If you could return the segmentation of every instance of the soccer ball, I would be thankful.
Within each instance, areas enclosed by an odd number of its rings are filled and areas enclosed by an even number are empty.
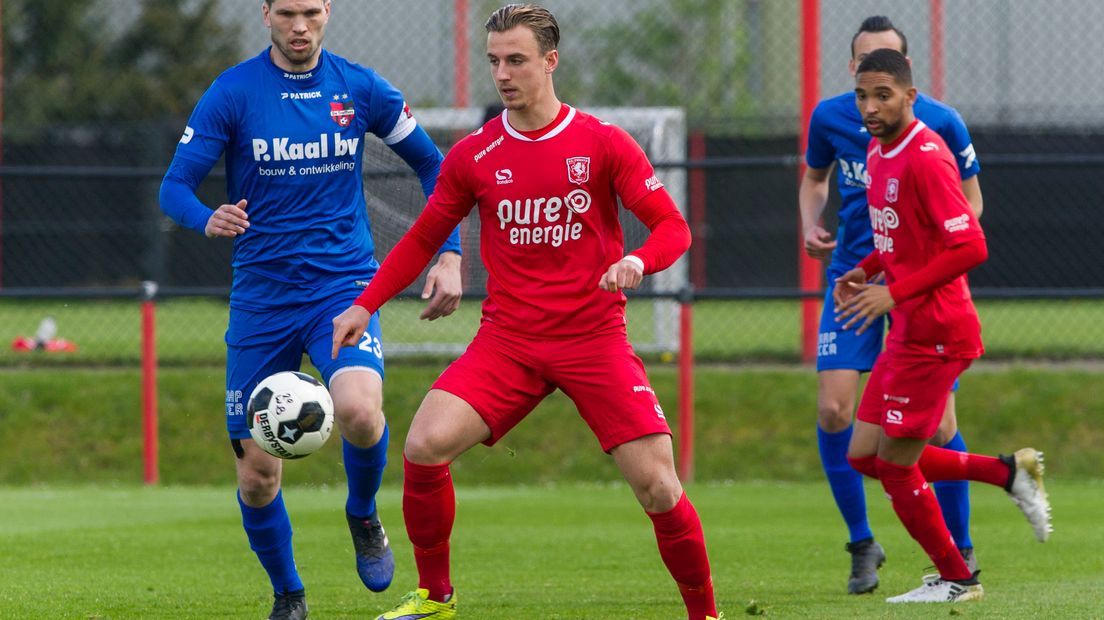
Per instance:
[[[248,402],[247,415],[247,425],[255,442],[268,453],[280,458],[293,459],[305,457],[315,452],[326,442],[333,428],[334,418],[332,398],[326,388],[312,376],[299,372],[287,371],[274,374],[261,381],[253,391]]]

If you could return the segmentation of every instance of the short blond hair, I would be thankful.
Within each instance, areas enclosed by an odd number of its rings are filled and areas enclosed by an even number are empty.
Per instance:
[[[519,26],[525,26],[532,31],[538,43],[540,52],[544,54],[557,48],[560,38],[559,26],[554,16],[546,8],[533,4],[509,4],[493,12],[485,24],[486,32],[504,32]]]

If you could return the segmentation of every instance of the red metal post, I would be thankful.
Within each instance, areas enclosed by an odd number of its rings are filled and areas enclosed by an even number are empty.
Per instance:
[[[683,299],[680,306],[679,390],[679,428],[678,469],[680,479],[685,482],[692,482],[694,475],[694,396],[693,309],[692,300]]]
[[[158,461],[157,371],[155,315],[155,302],[149,293],[141,304],[142,322],[141,320],[142,340],[141,348],[143,429],[144,443],[144,483],[148,485],[157,484],[159,480]],[[147,292],[152,292],[147,287]]]
[[[931,66],[930,75],[931,83],[930,90],[932,97],[941,100],[945,97],[945,77],[944,26],[944,11],[943,0],[929,0],[930,14],[930,58]]]
[[[458,107],[467,107],[469,103],[468,91],[469,79],[469,45],[468,28],[469,4],[468,0],[454,0],[454,34],[453,38],[454,50],[454,89],[453,106]]]
[[[800,134],[798,151],[801,156],[798,174],[798,183],[805,172],[804,156],[807,145],[809,119],[819,99],[819,74],[820,70],[819,49],[819,0],[801,0],[801,43],[800,62],[801,68],[800,121]],[[819,319],[819,298],[807,297],[801,301],[801,342],[802,360],[808,364],[816,360],[816,343]],[[822,263],[808,257],[805,253],[799,216],[797,238],[799,287],[802,292],[820,292]]]

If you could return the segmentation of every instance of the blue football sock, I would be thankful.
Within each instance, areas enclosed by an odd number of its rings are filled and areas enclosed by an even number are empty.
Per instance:
[[[956,543],[959,548],[973,548],[969,532],[970,505],[968,488],[968,482],[964,480],[937,481],[933,485],[936,496],[941,507],[946,524]],[[960,433],[956,434],[943,448],[960,452],[967,452],[967,446]]]
[[[240,491],[237,497],[242,513],[243,523],[251,548],[255,552],[271,581],[275,593],[299,591],[305,589],[296,569],[291,543],[292,537],[292,529],[289,517],[282,499],[281,490],[267,506],[260,508],[252,508],[241,501]]]
[[[348,496],[345,509],[350,516],[364,519],[376,514],[375,498],[381,484],[383,473],[387,460],[387,452],[389,441],[389,427],[385,425],[383,432],[378,442],[370,448],[360,448],[343,439],[343,457],[348,486]]]
[[[848,447],[852,433],[852,426],[838,433],[829,433],[817,426],[818,445],[822,464],[838,508],[849,530],[850,542],[856,542],[874,537],[867,519],[863,476],[852,468],[846,457]]]

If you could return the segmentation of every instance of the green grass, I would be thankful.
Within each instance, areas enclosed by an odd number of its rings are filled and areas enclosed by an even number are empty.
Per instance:
[[[0,463],[0,484],[124,483],[142,480],[142,431],[139,371],[123,369],[8,370],[0,372],[0,445],[5,447]],[[701,366],[695,374],[696,476],[703,481],[760,479],[806,481],[823,479],[815,442],[816,378],[812,369],[767,369]],[[959,426],[973,452],[995,454],[1031,444],[1047,452],[1050,471],[1059,478],[1099,478],[1104,470],[1104,399],[1104,372],[1098,369],[978,367],[964,375],[958,397]],[[570,400],[557,391],[493,449],[475,449],[458,460],[457,471],[487,484],[537,483],[618,479],[618,474],[576,412]],[[160,472],[165,484],[232,484],[233,460],[224,429],[222,368],[165,368],[159,375]],[[400,449],[412,416],[440,366],[389,365],[384,406],[392,431],[390,462],[401,463]],[[333,438],[316,457],[288,464],[286,476],[291,483],[343,484],[340,442]],[[678,430],[677,373],[673,367],[653,363],[649,372],[673,429]],[[384,481],[398,485],[401,467],[389,467]]]
[[[776,618],[927,618],[959,615],[968,618],[1101,618],[1104,583],[1104,484],[1051,481],[1056,529],[1050,542],[1038,545],[1016,508],[996,489],[974,485],[973,531],[987,596],[982,602],[945,606],[887,606],[881,599],[917,586],[929,562],[895,519],[876,486],[867,485],[872,521],[889,557],[877,595],[858,597],[844,594],[849,561],[842,548],[845,533],[824,483],[745,483],[692,486],[689,491],[706,529],[718,601],[730,620],[743,617],[749,600]],[[258,618],[271,606],[267,580],[247,546],[231,487],[132,487],[49,486],[25,488],[0,487],[0,617],[21,619]],[[677,592],[659,560],[649,523],[623,484],[526,487],[477,487],[475,481],[458,473],[458,516],[453,538],[453,573],[463,619],[666,619],[684,617]],[[295,526],[296,560],[308,589],[312,618],[367,618],[391,606],[416,581],[410,549],[401,525],[398,488],[389,487],[381,494],[381,507],[399,561],[395,585],[386,594],[369,594],[355,577],[350,540],[341,515],[344,489],[301,485],[287,489],[286,497]]]
[[[42,355],[11,352],[6,346],[0,347],[0,366],[49,365],[136,365],[140,359],[141,315],[137,301],[50,300],[46,301],[0,300],[0,344],[5,345],[18,335],[32,335],[42,317],[50,314],[57,319],[60,335],[77,343],[78,353]],[[1040,301],[985,301],[978,304],[989,359],[1028,358],[1060,359],[1104,358],[1104,301],[1091,300],[1067,301],[1044,300]],[[694,343],[697,359],[708,361],[797,361],[800,355],[800,317],[798,301],[702,301],[694,304]],[[226,301],[217,299],[176,299],[161,301],[157,307],[158,361],[169,366],[221,364],[225,358],[223,339],[227,317]],[[422,304],[416,300],[398,300],[384,308],[384,335],[387,346],[433,342],[465,345],[479,326],[479,301],[466,301],[455,316],[432,322],[417,320]],[[655,304],[648,300],[634,300],[629,307],[629,336],[640,345],[656,341]]]

